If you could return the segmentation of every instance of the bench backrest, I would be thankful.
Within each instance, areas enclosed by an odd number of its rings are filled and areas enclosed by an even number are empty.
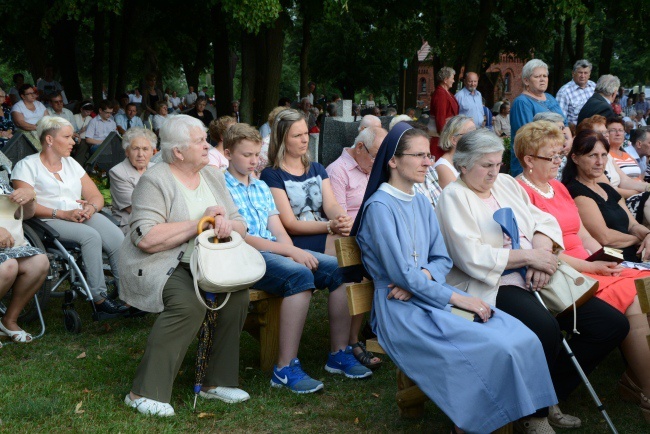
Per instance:
[[[122,144],[122,138],[114,131],[109,134],[90,157],[84,164],[85,171],[91,171],[96,167],[107,172],[113,167],[123,161],[125,157],[125,153]]]
[[[346,289],[348,300],[349,311],[351,315],[356,315],[368,312],[372,309],[372,304],[374,292],[374,286],[372,281],[364,281],[360,283],[352,283],[347,285]],[[343,237],[335,241],[336,254],[339,267],[344,267],[361,265],[361,252],[355,237]]]

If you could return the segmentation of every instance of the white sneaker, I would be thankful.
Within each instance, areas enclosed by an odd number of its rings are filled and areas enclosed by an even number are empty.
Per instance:
[[[125,404],[130,407],[135,408],[141,413],[148,415],[152,415],[164,417],[174,416],[175,414],[173,407],[170,404],[157,401],[142,397],[134,400],[130,398],[130,394],[127,394],[124,400]]]
[[[562,413],[558,405],[554,405],[549,407],[549,414],[548,416],[549,424],[555,427],[560,428],[577,428],[581,426],[581,420],[577,417],[570,415]]]
[[[525,417],[514,422],[514,426],[515,432],[519,433],[528,434],[555,434],[554,429],[550,425],[546,417],[542,418],[536,417]]]
[[[200,396],[207,399],[218,399],[227,403],[237,403],[245,401],[250,399],[250,395],[246,392],[240,389],[231,387],[224,387],[218,386],[218,387],[210,389],[206,391],[201,390],[199,393]]]

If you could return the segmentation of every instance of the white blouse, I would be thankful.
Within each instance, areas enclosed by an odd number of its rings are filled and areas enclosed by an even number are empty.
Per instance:
[[[62,158],[62,169],[58,172],[61,182],[43,164],[40,158],[40,154],[33,154],[19,161],[12,172],[12,180],[19,180],[25,182],[34,187],[38,204],[54,209],[67,210],[79,209],[81,205],[75,201],[81,200],[81,192],[82,188],[81,179],[85,173],[81,165],[71,157]]]
[[[11,112],[17,112],[23,114],[25,122],[26,122],[32,125],[36,125],[40,119],[45,115],[46,108],[43,104],[38,101],[34,101],[35,108],[34,111],[31,110],[26,107],[25,102],[21,100],[15,104],[12,108]]]

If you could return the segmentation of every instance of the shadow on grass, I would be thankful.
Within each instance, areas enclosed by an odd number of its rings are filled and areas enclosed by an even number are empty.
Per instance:
[[[124,395],[129,391],[132,379],[145,347],[148,334],[156,316],[95,323],[90,320],[90,306],[76,302],[84,324],[81,334],[71,335],[64,330],[59,300],[52,300],[46,311],[47,332],[43,338],[29,345],[8,345],[0,350],[0,432],[7,432],[186,432],[212,432],[219,431],[257,433],[286,432],[290,433],[363,432],[388,433],[396,432],[445,433],[449,431],[450,421],[433,403],[426,403],[424,419],[404,420],[399,418],[395,398],[396,387],[394,366],[389,360],[369,379],[357,381],[329,374],[324,370],[329,342],[326,293],[321,292],[314,295],[299,354],[305,372],[325,383],[324,392],[313,395],[299,395],[269,387],[270,375],[259,370],[259,344],[245,332],[242,336],[240,385],[252,395],[250,401],[237,405],[199,399],[196,411],[192,410],[196,341],[190,346],[175,383],[171,403],[176,411],[176,417],[165,419],[143,416],[123,404]],[[613,352],[589,378],[621,434],[648,432],[639,411],[634,405],[620,402],[614,386],[624,368],[619,352]],[[561,407],[564,412],[581,417],[584,427],[570,432],[575,433],[607,433],[608,429],[585,387],[581,386]],[[27,330],[34,330],[36,325],[29,325]]]

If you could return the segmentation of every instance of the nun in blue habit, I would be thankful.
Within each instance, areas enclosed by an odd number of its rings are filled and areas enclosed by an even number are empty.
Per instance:
[[[433,208],[423,195],[414,194],[413,185],[423,181],[427,168],[431,166],[428,135],[404,123],[398,123],[390,132],[381,145],[370,177],[363,204],[352,231],[360,245],[363,263],[375,286],[371,325],[381,345],[394,362],[454,423],[459,428],[469,433],[489,433],[508,423],[532,414],[538,409],[556,404],[557,400],[541,344],[535,334],[515,318],[445,283],[446,276],[452,267]],[[476,320],[472,321],[451,313],[451,304],[476,314]]]

